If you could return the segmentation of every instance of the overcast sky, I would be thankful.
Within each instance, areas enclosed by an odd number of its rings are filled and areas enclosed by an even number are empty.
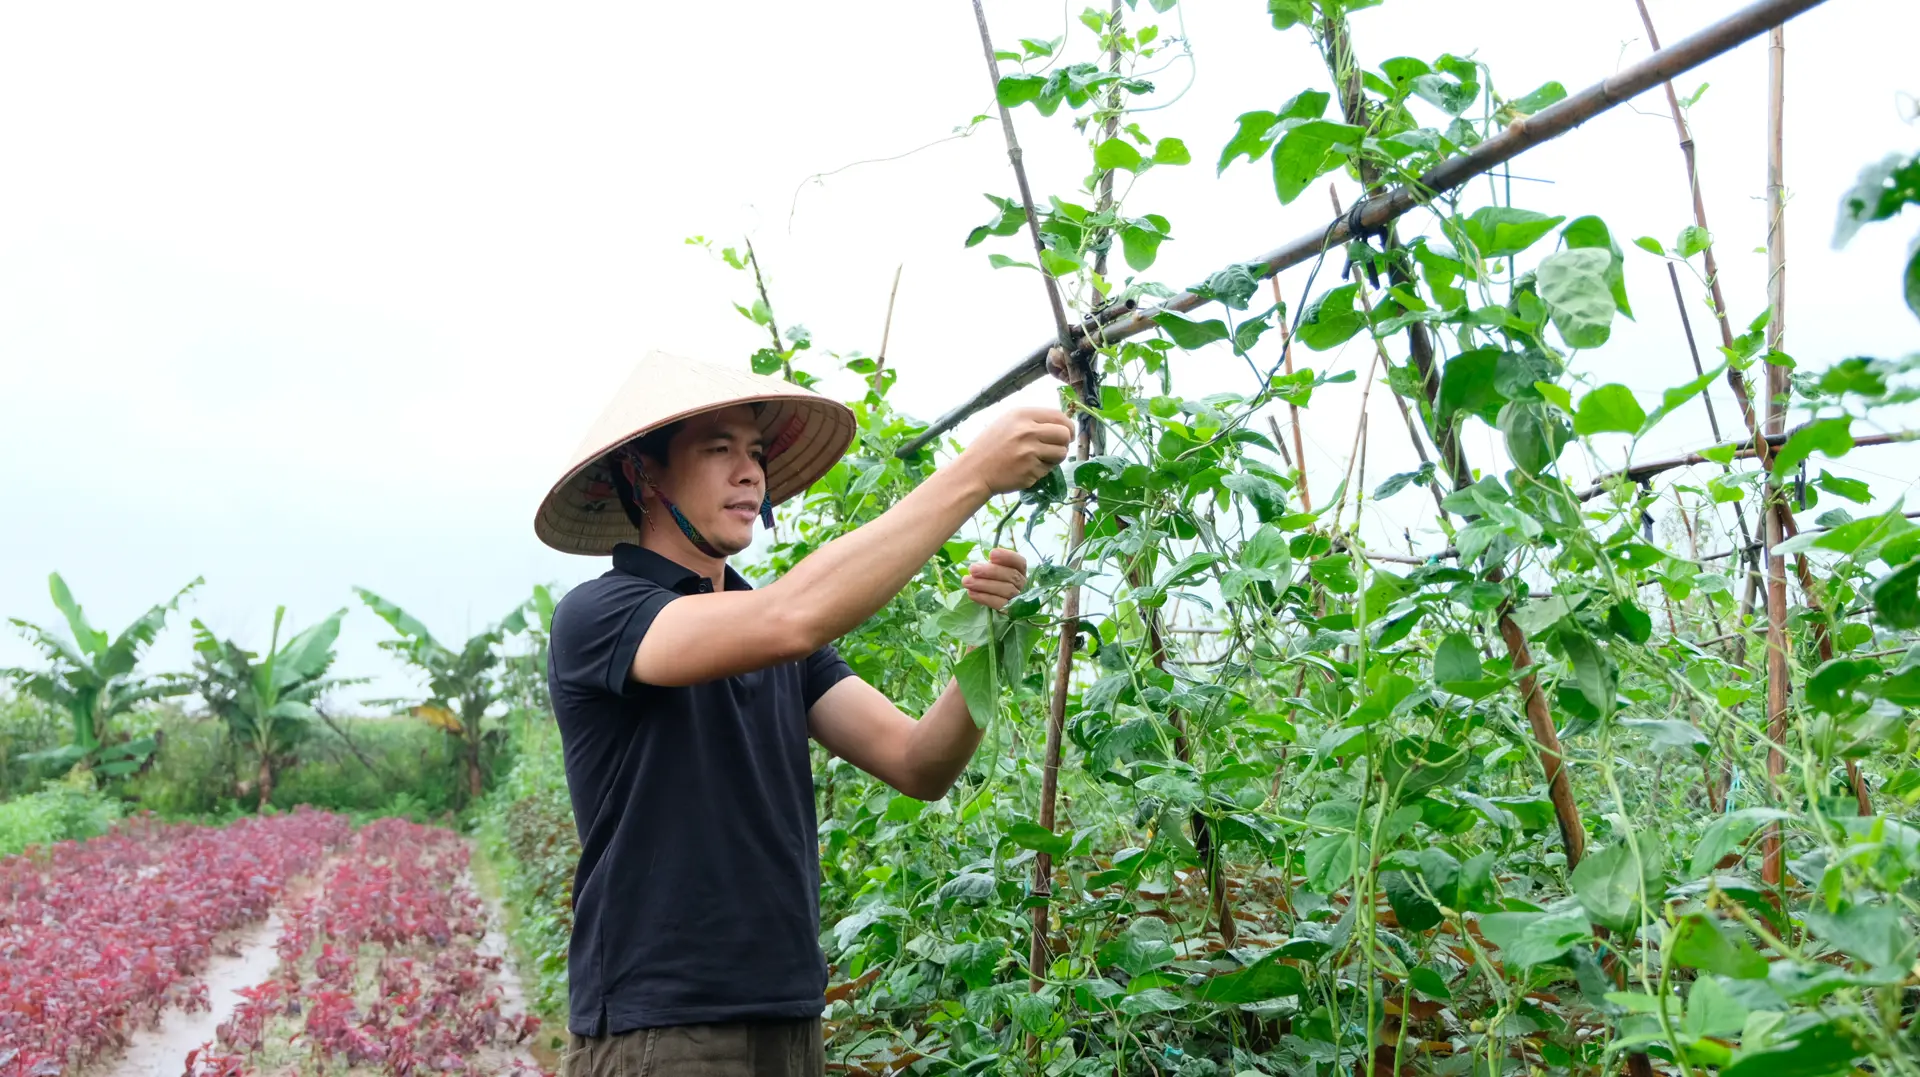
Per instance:
[[[116,628],[197,574],[208,580],[187,608],[223,634],[261,646],[279,602],[298,625],[353,602],[352,584],[382,592],[452,639],[499,618],[538,582],[577,583],[605,563],[547,551],[531,532],[532,510],[607,395],[649,345],[743,363],[759,339],[730,309],[741,283],[683,237],[755,238],[783,321],[805,323],[823,349],[875,351],[894,267],[905,263],[890,351],[905,411],[934,417],[1049,335],[1046,302],[1032,273],[995,269],[963,237],[1012,186],[997,124],[900,160],[808,177],[938,140],[990,102],[969,4],[850,1],[826,6],[741,1],[714,4],[13,4],[0,14],[0,614],[57,623],[45,576],[61,571],[97,624]],[[1814,369],[1852,354],[1901,355],[1920,345],[1920,325],[1899,303],[1898,272],[1920,220],[1867,227],[1843,254],[1829,250],[1836,203],[1864,163],[1920,145],[1901,98],[1920,89],[1910,58],[1920,10],[1904,0],[1834,0],[1788,25],[1789,351]],[[1172,219],[1154,276],[1178,286],[1324,225],[1325,181],[1287,208],[1276,204],[1264,167],[1211,168],[1237,116],[1327,81],[1302,32],[1274,33],[1257,0],[1190,0],[1159,20],[1196,58],[1154,76],[1173,106],[1138,117],[1153,135],[1183,137],[1196,163],[1143,176],[1127,208]],[[1546,5],[1508,0],[1392,0],[1353,19],[1360,59],[1476,53],[1510,97],[1555,78],[1576,91],[1648,52],[1632,0]],[[1618,237],[1672,237],[1691,217],[1673,129],[1657,90],[1516,162],[1515,203],[1549,213],[1602,215]],[[1764,308],[1765,40],[1682,78],[1682,92],[1710,83],[1692,117],[1732,312],[1742,324]],[[1691,376],[1664,267],[1629,247],[1628,286],[1639,318],[1574,369],[1650,396]],[[1037,193],[1071,193],[1086,165],[1070,129],[1025,109],[1016,114]],[[1310,465],[1329,475],[1344,467],[1359,394],[1325,392],[1304,421]],[[986,8],[1001,41],[1068,33],[1084,55],[1091,37],[1060,5],[998,0]],[[369,696],[408,689],[376,644],[386,627],[357,607],[343,636],[340,674],[378,677]],[[1181,392],[1251,388],[1231,354],[1180,358]],[[1676,41],[1735,5],[1653,0],[1663,41]],[[1851,459],[1887,500],[1907,492],[1916,459],[1900,451]],[[1704,417],[1691,412],[1642,443],[1641,458],[1709,443]],[[1374,438],[1368,486],[1412,459],[1402,436]],[[1383,540],[1420,517],[1417,490],[1368,519]],[[152,655],[153,669],[183,668],[191,652],[183,615]],[[1305,363],[1363,370],[1359,341]],[[1375,433],[1398,434],[1398,416],[1375,395]],[[1697,286],[1688,289],[1696,331],[1712,336]],[[5,638],[0,663],[31,660],[24,643]],[[1467,442],[1476,461],[1495,459],[1481,430]]]

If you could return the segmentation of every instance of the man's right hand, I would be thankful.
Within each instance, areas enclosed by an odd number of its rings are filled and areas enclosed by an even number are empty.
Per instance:
[[[956,467],[967,469],[986,484],[992,494],[1014,493],[1032,486],[1066,458],[1073,435],[1073,427],[1068,418],[1058,410],[1038,407],[1022,407],[1005,411],[967,447],[955,463]]]

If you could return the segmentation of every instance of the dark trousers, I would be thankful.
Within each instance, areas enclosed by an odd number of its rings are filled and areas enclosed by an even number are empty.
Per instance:
[[[798,1020],[739,1022],[643,1029],[601,1037],[582,1036],[569,1032],[559,1077],[822,1077],[824,1070],[824,1043],[820,1018]]]

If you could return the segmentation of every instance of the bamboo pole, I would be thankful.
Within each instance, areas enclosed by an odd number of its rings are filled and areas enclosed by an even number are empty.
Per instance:
[[[1065,710],[1078,631],[1081,590],[1077,584],[1069,587],[1063,599],[1061,632],[1043,756],[1041,802],[1037,813],[1039,825],[1050,831],[1055,827]],[[1032,931],[1029,954],[1030,992],[1042,990],[1049,959],[1047,943],[1052,882],[1052,856],[1044,851],[1036,853],[1032,894],[1041,899],[1031,911]],[[1051,274],[1040,271],[1054,319],[1067,381],[1083,396],[1090,393],[1090,366],[1072,353],[1072,338],[1058,286]],[[1033,199],[1010,111],[1004,104],[998,106],[1010,162],[1014,172],[1037,259],[1043,250]],[[1068,536],[1068,562],[1076,570],[1081,564],[1087,512],[1087,490],[1077,487],[1071,500]],[[974,12],[996,100],[1000,76],[988,26],[980,0],[973,0]],[[1075,457],[1081,462],[1089,458],[1096,420],[1090,414],[1080,415]],[[1110,171],[1102,176],[1102,209],[1111,204],[1113,185]],[[1119,0],[1113,0],[1114,29],[1118,28]],[[1116,69],[1120,61],[1116,46],[1109,61]],[[1117,113],[1108,120],[1109,138],[1117,120]],[[1098,257],[1097,271],[1104,271],[1104,253]]]
[[[1466,153],[1437,165],[1415,182],[1364,200],[1353,213],[1249,261],[1258,276],[1269,276],[1307,261],[1355,236],[1348,222],[1357,222],[1361,233],[1377,233],[1388,222],[1540,144],[1561,136],[1588,120],[1763,33],[1770,28],[1826,0],[1761,0],[1533,115],[1519,119]],[[1028,354],[974,397],[947,413],[898,450],[903,458],[914,453],[982,408],[1000,400],[1042,376],[1053,341]],[[1211,301],[1186,291],[1147,311],[1121,306],[1093,320],[1091,327],[1070,327],[1075,345],[1091,330],[1105,343],[1125,339],[1154,328],[1153,313],[1163,310],[1185,313]]]
[[[1696,452],[1634,465],[1628,468],[1603,474],[1591,485],[1573,495],[1579,500],[1586,501],[1603,495],[1614,482],[1623,479],[1638,484],[1669,470],[1716,462]],[[1913,438],[1904,433],[1868,434],[1855,440],[1853,448],[1868,448],[1905,442]],[[1791,432],[1764,434],[1762,440],[1771,450],[1783,444],[1791,437]],[[1742,445],[1733,452],[1733,459],[1744,459],[1756,457],[1758,449],[1752,445]],[[1789,518],[1787,529],[1795,532],[1798,526]]]
[[[1784,556],[1778,549],[1784,538],[1786,515],[1783,493],[1776,478],[1768,477],[1770,508],[1766,521],[1768,564],[1766,595],[1768,617],[1767,646],[1768,776],[1777,795],[1785,769],[1784,744],[1791,687],[1786,634],[1787,591]],[[1782,348],[1785,328],[1784,109],[1784,30],[1774,27],[1769,52],[1768,175],[1767,192],[1770,319],[1766,330],[1769,352]],[[1786,367],[1768,363],[1767,433],[1784,433],[1788,384]],[[1784,844],[1778,823],[1768,827],[1764,842],[1763,881],[1777,887],[1784,881]]]
[[[1023,162],[1023,153],[1018,142],[1010,110],[1005,104],[997,104],[1006,144],[1008,157],[1014,172],[1037,262],[1045,250],[1040,233],[1032,196]],[[1071,353],[1073,341],[1058,287],[1053,276],[1042,269],[1040,273],[1047,295],[1056,326],[1058,344]],[[973,0],[973,7],[988,68],[997,103],[1000,74],[988,27],[980,0]]]
[[[879,379],[885,369],[892,322],[899,285],[904,264],[897,265],[890,292],[885,320],[883,324],[883,333],[875,363],[875,369],[869,380],[870,385],[877,388]]]
[[[1295,468],[1298,481],[1303,510],[1311,513],[1312,507],[1307,475],[1298,406],[1289,400],[1288,405],[1294,445]],[[1281,295],[1277,276],[1269,278],[1278,314],[1277,318],[1282,336],[1282,360],[1285,373],[1291,378],[1293,371],[1291,325],[1285,315],[1285,306]],[[1275,437],[1280,437],[1276,426]]]

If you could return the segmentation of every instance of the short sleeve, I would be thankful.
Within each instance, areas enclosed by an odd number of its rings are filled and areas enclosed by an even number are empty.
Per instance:
[[[629,676],[641,640],[662,608],[680,595],[647,579],[604,577],[569,591],[555,610],[550,641],[551,674],[556,687],[592,694],[630,695],[638,687]]]
[[[832,645],[826,645],[813,652],[803,661],[803,697],[805,707],[809,709],[832,687],[840,681],[854,676],[853,671]]]

